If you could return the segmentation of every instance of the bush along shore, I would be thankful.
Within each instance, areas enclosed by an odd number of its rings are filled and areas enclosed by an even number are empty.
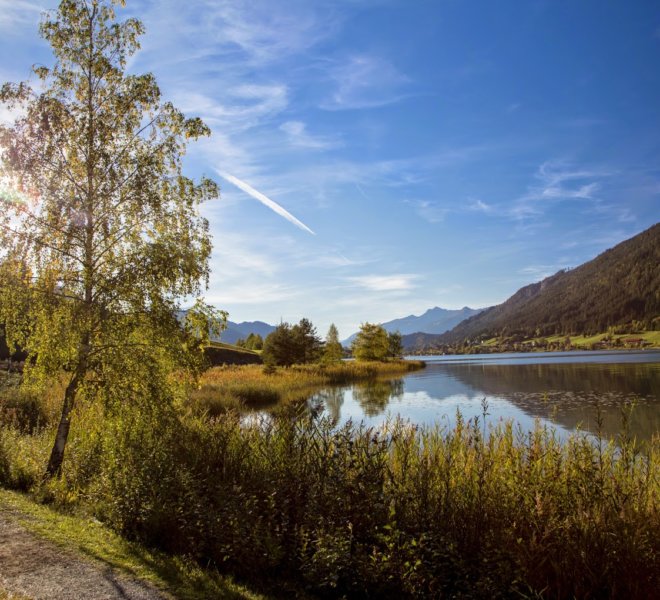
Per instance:
[[[577,434],[562,441],[550,430],[539,427],[529,433],[517,429],[511,423],[492,426],[480,419],[466,422],[459,418],[455,429],[419,428],[395,420],[377,431],[349,423],[338,429],[330,421],[299,417],[294,405],[269,419],[245,421],[237,411],[226,411],[215,417],[191,408],[187,400],[101,407],[95,402],[77,406],[62,478],[41,483],[55,427],[46,407],[18,395],[10,397],[13,408],[4,411],[0,437],[0,485],[25,491],[64,510],[91,514],[126,537],[273,591],[276,596],[293,591],[326,598],[458,597],[471,598],[548,597],[651,598],[660,587],[659,438],[641,446],[624,434],[610,442]],[[296,369],[288,369],[281,377],[296,377]],[[210,372],[207,382],[227,375]]]

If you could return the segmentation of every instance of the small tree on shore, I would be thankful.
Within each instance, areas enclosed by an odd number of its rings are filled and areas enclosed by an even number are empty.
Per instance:
[[[308,319],[304,318],[297,324],[292,326],[288,323],[284,322],[268,335],[264,341],[262,357],[267,364],[282,366],[290,366],[294,364],[303,364],[317,361],[321,355],[322,349],[322,342],[316,333],[316,329]]]
[[[140,398],[160,399],[173,393],[171,371],[176,367],[195,374],[201,365],[201,348],[211,331],[218,331],[224,316],[198,299],[208,282],[211,246],[207,222],[197,211],[201,202],[218,196],[217,184],[205,178],[196,184],[182,174],[182,159],[187,141],[211,133],[199,118],[188,119],[170,103],[163,102],[153,74],[129,75],[125,71],[128,58],[136,52],[144,26],[136,19],[116,22],[112,4],[103,0],[63,0],[57,10],[46,14],[39,29],[56,57],[54,68],[35,67],[40,86],[35,91],[26,83],[2,85],[0,103],[24,111],[12,126],[0,127],[0,318],[11,348],[18,346],[28,353],[24,385],[44,386],[49,377],[67,375],[60,420],[47,469],[47,478],[61,472],[73,408],[81,396],[103,400],[107,404]],[[181,326],[176,316],[177,297],[196,297],[198,301]]]
[[[400,358],[403,354],[403,350],[402,335],[398,330],[394,332],[388,332],[388,353],[390,357],[395,359]]]
[[[389,355],[390,349],[388,335],[387,331],[380,325],[368,323],[361,324],[360,330],[357,335],[352,344],[352,349],[354,357],[358,360],[369,361],[381,361],[386,359]]]
[[[292,327],[292,332],[296,349],[296,363],[304,364],[315,362],[320,358],[324,344],[318,335],[315,327],[310,320],[304,318],[297,324]]]
[[[294,340],[290,323],[282,322],[268,335],[264,341],[262,356],[264,362],[269,365],[286,366],[290,366],[295,363],[296,355]]]
[[[236,341],[236,345],[250,350],[263,350],[263,339],[260,334],[256,334],[251,332],[246,339],[241,338]]]
[[[331,324],[326,337],[323,358],[325,362],[331,363],[340,361],[343,356],[343,349],[339,339],[339,335],[337,327],[333,324]]]

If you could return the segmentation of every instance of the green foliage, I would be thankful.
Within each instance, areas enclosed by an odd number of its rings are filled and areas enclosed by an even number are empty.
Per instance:
[[[241,339],[237,340],[236,344],[237,346],[252,350],[262,350],[264,342],[262,336],[258,334],[250,333],[246,339]]]
[[[265,363],[281,366],[290,366],[294,364],[304,364],[314,362],[320,358],[322,350],[322,343],[317,334],[316,329],[308,319],[304,318],[297,324],[292,326],[286,322],[282,323],[271,333],[267,336],[264,342],[262,356]]]
[[[323,355],[324,362],[331,363],[339,361],[343,358],[343,349],[339,339],[339,335],[337,327],[333,324],[331,324],[326,336]]]
[[[48,418],[44,405],[40,398],[32,392],[20,390],[20,375],[15,373],[0,372],[0,423],[10,424],[22,431],[31,432],[37,430],[47,422]]]
[[[659,488],[660,448],[657,437],[645,448],[624,434],[614,443],[577,434],[562,442],[547,428],[524,432],[508,423],[486,428],[481,420],[465,422],[459,417],[455,429],[413,427],[394,421],[381,431],[348,425],[336,430],[330,422],[296,418],[294,413],[252,423],[231,412],[218,420],[199,417],[158,404],[150,409],[125,404],[108,416],[91,410],[84,415],[88,425],[72,430],[72,452],[61,482],[50,483],[51,499],[58,504],[84,503],[85,508],[123,534],[250,580],[302,582],[311,592],[328,597],[557,597],[652,598],[660,582],[655,566],[660,548]],[[11,453],[11,461],[20,461],[24,454],[37,454],[41,438],[16,432],[1,449],[13,448],[21,438],[21,451]],[[0,469],[3,485],[16,485],[18,480],[6,477]]]
[[[6,487],[17,490],[26,491],[33,489],[40,481],[43,474],[43,469],[52,441],[52,434],[50,430],[40,430],[29,434],[24,430],[15,425],[3,424],[0,428],[0,486]]]
[[[188,119],[170,103],[162,101],[154,76],[126,74],[126,62],[138,50],[143,27],[135,18],[116,23],[112,3],[69,0],[44,18],[40,34],[50,44],[56,60],[54,67],[35,67],[39,85],[34,91],[27,83],[2,85],[0,103],[25,110],[12,126],[0,126],[1,179],[7,183],[0,204],[0,316],[10,350],[19,347],[28,354],[25,372],[25,387],[43,388],[51,376],[67,372],[61,421],[48,470],[50,475],[60,472],[72,410],[79,399],[96,398],[109,404],[145,398],[173,398],[178,390],[170,374],[175,366],[195,375],[204,364],[202,350],[209,335],[222,326],[225,316],[198,300],[208,278],[211,247],[207,221],[199,214],[199,204],[218,195],[217,185],[207,178],[196,184],[181,173],[187,140],[210,134],[208,129],[198,118]],[[175,315],[178,296],[198,298],[182,327]]]
[[[247,347],[254,350],[262,350],[264,341],[260,334],[249,334],[247,341]]]
[[[401,400],[403,393],[403,379],[371,379],[354,386],[353,391],[353,397],[360,405],[365,415],[369,417],[381,414],[385,411],[389,403],[393,400]]]
[[[316,329],[308,319],[302,318],[298,324],[293,326],[291,330],[294,338],[294,343],[297,353],[297,358],[294,362],[300,364],[305,364],[317,361],[321,355],[323,344],[317,333]]]
[[[388,353],[389,357],[399,359],[403,354],[402,334],[398,331],[394,332],[388,332]]]
[[[373,324],[367,322],[362,324],[358,333],[352,344],[352,351],[355,358],[360,361],[380,361],[384,360],[390,356],[390,345],[387,331],[381,325]]]
[[[272,365],[290,366],[296,362],[296,350],[293,336],[290,324],[284,322],[277,326],[276,329],[267,336],[264,342],[262,357],[265,363]]]

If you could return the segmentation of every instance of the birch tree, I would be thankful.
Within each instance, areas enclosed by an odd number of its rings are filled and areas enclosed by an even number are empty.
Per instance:
[[[138,49],[143,26],[136,18],[118,22],[114,8],[124,2],[99,0],[63,0],[57,10],[43,14],[40,35],[51,45],[55,60],[53,67],[33,67],[35,85],[7,83],[1,87],[0,102],[23,115],[10,126],[0,127],[0,323],[4,325],[9,344],[28,352],[23,384],[40,385],[65,376],[61,416],[45,476],[60,475],[74,405],[82,396],[110,403],[142,398],[154,399],[171,393],[174,368],[195,374],[200,366],[201,349],[210,331],[218,329],[224,315],[201,302],[201,295],[208,285],[211,245],[207,221],[199,214],[200,203],[218,196],[217,184],[205,177],[196,183],[182,174],[182,159],[188,141],[211,133],[199,118],[188,118],[162,97],[153,74],[128,74],[127,61]],[[182,322],[177,317],[180,298],[196,299],[195,307]]]

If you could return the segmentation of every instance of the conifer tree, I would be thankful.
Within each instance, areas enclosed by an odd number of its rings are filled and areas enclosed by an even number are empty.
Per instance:
[[[333,324],[330,325],[325,341],[324,354],[324,360],[327,362],[336,362],[341,360],[343,356],[343,349],[339,340],[339,335],[337,327]]]

